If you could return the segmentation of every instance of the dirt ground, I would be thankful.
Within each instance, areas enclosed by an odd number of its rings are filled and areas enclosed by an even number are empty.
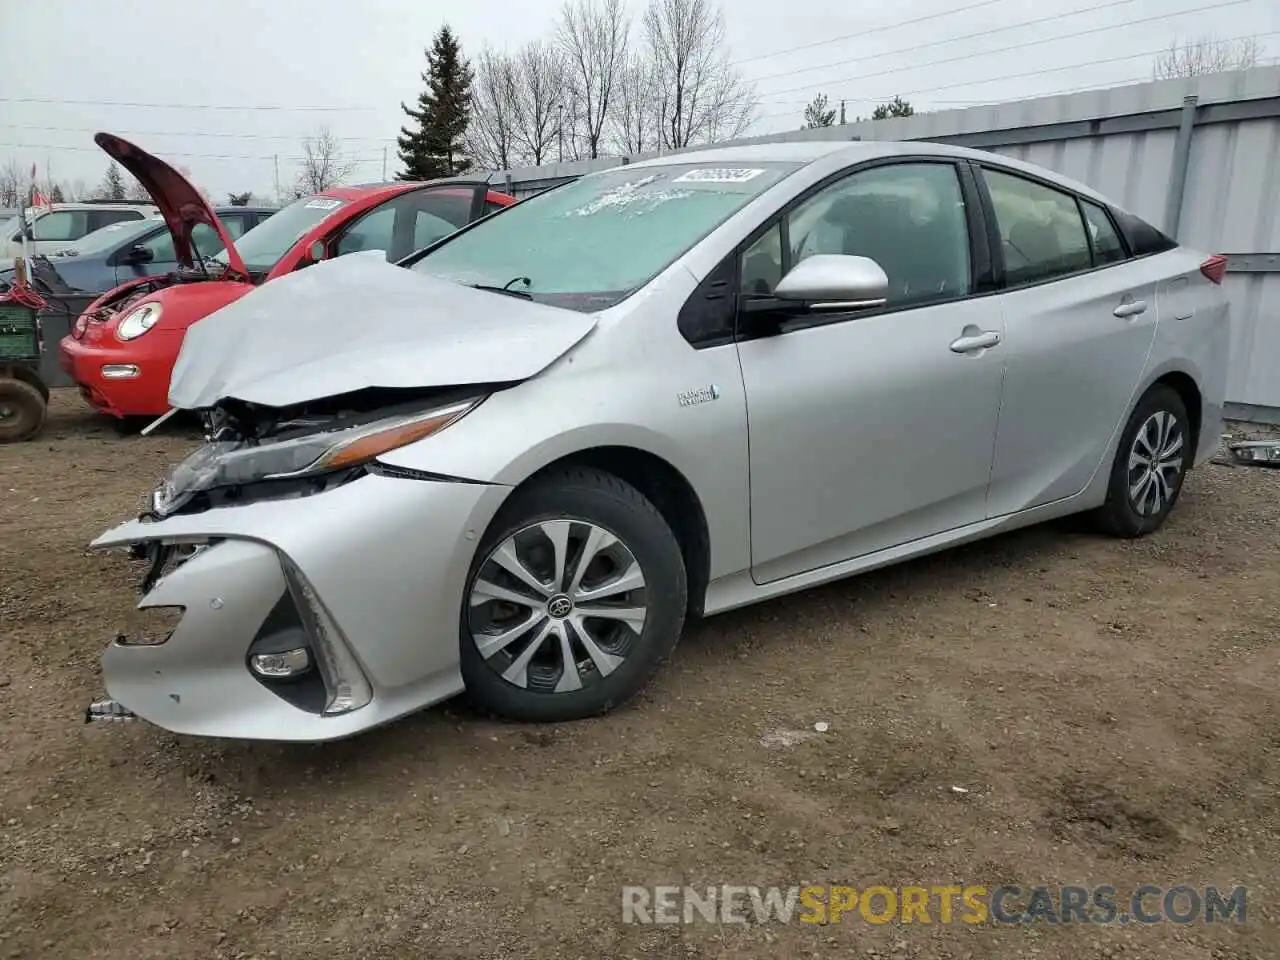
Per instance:
[[[451,703],[349,741],[315,747],[180,739],[142,722],[83,725],[84,705],[100,695],[99,654],[135,597],[137,570],[123,554],[88,554],[88,540],[134,513],[165,467],[197,442],[190,430],[122,440],[67,395],[59,395],[41,440],[0,450],[0,958],[621,958],[625,957],[1150,958],[1267,960],[1280,956],[1278,770],[1280,727],[1280,471],[1212,465],[1191,475],[1177,511],[1159,534],[1131,543],[1098,538],[1069,523],[1036,528],[692,625],[670,666],[637,702],[601,719],[553,728],[498,724]],[[623,924],[622,885],[680,885],[1114,885],[1122,894],[1143,883],[1249,886],[1246,923],[1132,925],[871,924],[854,915],[837,924]]]

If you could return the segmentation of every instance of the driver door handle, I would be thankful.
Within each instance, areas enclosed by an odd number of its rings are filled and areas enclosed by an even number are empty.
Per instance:
[[[998,331],[984,331],[977,334],[962,336],[955,340],[950,345],[951,351],[961,354],[994,347],[1000,343],[1001,337]]]
[[[1127,318],[1139,315],[1145,312],[1147,308],[1146,300],[1133,300],[1129,299],[1114,308],[1113,315],[1119,318]]]

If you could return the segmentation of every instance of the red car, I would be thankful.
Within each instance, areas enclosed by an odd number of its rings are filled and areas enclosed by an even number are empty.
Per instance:
[[[60,343],[60,362],[92,407],[125,423],[166,414],[171,373],[187,327],[262,283],[320,260],[362,250],[384,250],[389,261],[396,261],[471,222],[516,202],[510,196],[489,190],[485,183],[456,180],[335,187],[294,202],[233,242],[198,190],[167,164],[119,137],[99,132],[94,141],[144,185],[157,204],[173,236],[179,270],[162,277],[140,276],[111,290],[90,304]],[[209,228],[216,231],[225,249],[214,257],[201,256],[196,239]]]

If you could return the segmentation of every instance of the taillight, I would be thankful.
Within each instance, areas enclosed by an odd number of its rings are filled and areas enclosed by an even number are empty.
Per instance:
[[[1215,284],[1221,284],[1227,269],[1227,256],[1219,254],[1209,257],[1200,266],[1200,270],[1205,277]]]

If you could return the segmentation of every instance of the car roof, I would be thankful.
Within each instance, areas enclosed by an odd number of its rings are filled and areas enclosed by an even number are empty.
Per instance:
[[[846,164],[897,156],[933,156],[972,160],[997,164],[1011,170],[1021,171],[1058,184],[1065,188],[1105,203],[1111,202],[1092,188],[1048,169],[988,151],[926,141],[869,141],[799,141],[762,143],[702,149],[651,158],[628,165],[625,169],[641,168],[679,164],[710,164],[762,162],[794,163],[804,166],[824,158],[837,156]]]
[[[426,181],[397,181],[377,182],[345,186],[335,186],[319,192],[318,195],[351,201],[377,194],[384,194],[388,196],[417,189],[453,186],[475,187],[484,184],[490,193],[499,192],[500,184],[488,184],[485,180],[478,178],[471,178],[464,176]]]
[[[157,205],[151,200],[139,201],[105,201],[89,200],[87,201],[67,201],[54,203],[50,206],[53,211],[66,210],[88,210],[86,211],[121,209],[136,209],[151,208]],[[43,211],[51,209],[45,205],[35,209]]]
[[[353,185],[346,185],[334,186],[318,192],[318,195],[338,199],[350,201],[361,199],[374,195],[393,195],[421,185],[413,182],[390,182]]]

